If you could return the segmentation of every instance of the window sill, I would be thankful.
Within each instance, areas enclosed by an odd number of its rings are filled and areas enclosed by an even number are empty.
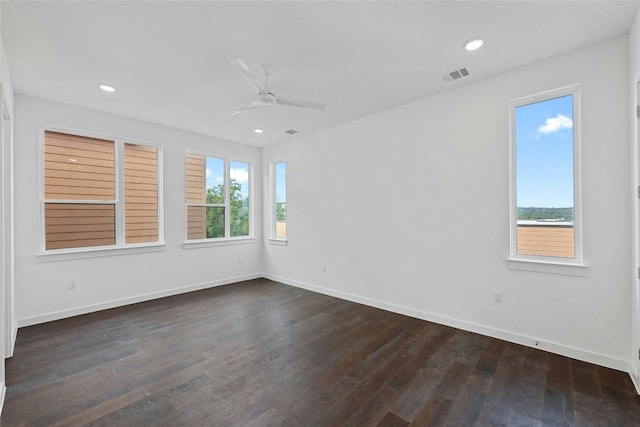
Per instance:
[[[218,239],[205,239],[193,240],[187,241],[183,243],[183,249],[192,249],[204,247],[224,246],[233,245],[250,244],[255,243],[256,240],[255,237],[236,237],[238,238]]]
[[[546,273],[553,274],[586,277],[588,274],[588,265],[584,264],[580,264],[557,262],[525,259],[513,258],[506,258],[507,269]]]
[[[269,244],[273,245],[286,246],[287,246],[288,242],[289,241],[285,238],[268,238],[267,240]]]
[[[39,262],[44,262],[93,258],[141,253],[146,253],[164,251],[166,245],[163,243],[152,243],[154,244],[132,245],[124,247],[98,247],[78,249],[63,249],[46,251],[37,253],[36,255]]]

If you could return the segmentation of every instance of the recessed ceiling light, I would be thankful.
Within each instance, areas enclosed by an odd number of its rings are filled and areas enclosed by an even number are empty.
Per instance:
[[[254,131],[254,133],[260,134],[264,132],[263,129],[259,128],[256,128],[252,131]]]
[[[478,49],[483,46],[484,42],[484,38],[482,37],[474,37],[463,44],[464,49],[467,51],[474,51]]]
[[[99,88],[104,91],[106,92],[110,92],[111,93],[116,91],[116,89],[114,86],[107,84],[99,84]]]

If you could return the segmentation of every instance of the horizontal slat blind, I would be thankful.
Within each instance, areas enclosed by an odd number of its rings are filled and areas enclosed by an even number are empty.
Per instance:
[[[158,186],[157,163],[157,148],[149,146],[125,143],[124,148],[125,227],[125,243],[145,243],[158,241]]]
[[[574,258],[574,228],[561,226],[517,226],[517,250],[518,254]]]
[[[187,239],[202,239],[206,238],[206,208],[197,206],[187,206]]]
[[[205,189],[205,156],[196,154],[186,153],[186,197],[187,203],[205,203],[206,190]]]
[[[115,245],[115,145],[113,141],[67,134],[49,131],[45,131],[44,152],[44,196],[46,200],[76,200],[80,203],[45,203],[45,246],[47,250],[109,245]],[[84,203],[81,201],[99,201],[113,201],[109,204]]]
[[[286,221],[277,221],[276,224],[276,236],[274,237],[281,238],[286,238],[287,234],[286,232],[287,226]]]
[[[56,132],[45,131],[44,158],[45,199],[52,200],[115,200],[115,170],[114,157],[115,149],[113,141],[65,134]]]
[[[186,203],[205,203],[206,199],[206,185],[205,156],[196,154],[187,153],[185,165],[186,173]],[[203,207],[187,206],[187,239],[202,239],[206,238],[206,209]]]
[[[92,246],[115,245],[115,204],[75,204],[45,203],[45,222],[46,250],[57,249],[87,247]]]

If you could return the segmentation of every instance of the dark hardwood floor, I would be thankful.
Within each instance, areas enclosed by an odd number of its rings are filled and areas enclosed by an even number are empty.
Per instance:
[[[4,426],[24,425],[45,426],[107,425],[111,426],[188,425],[377,426],[438,425],[467,426],[603,425],[640,426],[640,402],[628,374],[487,337],[431,323],[260,279],[201,291],[25,328],[19,331],[14,357],[7,361],[7,396],[0,423]]]

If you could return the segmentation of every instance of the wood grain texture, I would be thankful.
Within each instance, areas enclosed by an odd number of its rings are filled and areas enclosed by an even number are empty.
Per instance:
[[[178,425],[387,426],[601,425],[640,426],[640,401],[627,374],[526,347],[298,289],[264,279],[257,279],[20,329],[13,358],[7,360],[7,397],[0,422],[1,426],[107,426]]]
[[[185,161],[186,180],[186,203],[199,203],[201,204],[206,202],[206,157],[198,154],[187,153]],[[206,208],[202,206],[187,206],[187,240],[196,239],[202,239],[206,238]]]
[[[115,149],[114,142],[100,139],[71,135],[55,132],[45,131],[44,154],[45,199],[80,200],[113,200],[115,196]]]
[[[523,226],[519,225],[517,228],[517,253],[529,255],[552,256],[568,258],[575,258],[574,249],[575,245],[574,240],[574,230],[573,226],[543,226],[539,225],[531,226]]]
[[[125,243],[142,243],[157,242],[159,238],[158,231],[158,188],[157,151],[156,147],[124,143],[124,164],[125,224]]]
[[[45,203],[45,221],[46,249],[55,249],[110,245],[115,245],[115,204],[78,204],[56,203]]]

